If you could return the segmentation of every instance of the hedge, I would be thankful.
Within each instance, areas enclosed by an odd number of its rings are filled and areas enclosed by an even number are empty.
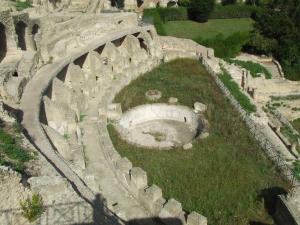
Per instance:
[[[243,4],[235,4],[233,5],[226,5],[224,6],[220,5],[216,5],[212,13],[210,14],[209,19],[221,19],[240,18],[250,18],[252,15],[260,10],[260,8],[256,6],[254,6]]]
[[[176,8],[159,8],[149,9],[145,9],[144,12],[143,20],[147,22],[150,22],[151,18],[153,18],[158,15],[162,21],[163,22],[181,20],[188,20],[188,13],[187,8],[183,7],[180,7]]]
[[[225,35],[219,34],[214,37],[209,39],[195,38],[194,41],[200,44],[214,49],[215,55],[216,56],[220,58],[234,58],[241,50],[243,45],[247,42],[249,38],[249,34],[246,32],[238,32],[226,37],[223,36]]]

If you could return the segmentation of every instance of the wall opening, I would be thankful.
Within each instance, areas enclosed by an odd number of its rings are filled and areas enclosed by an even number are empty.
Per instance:
[[[5,27],[1,22],[0,24],[0,62],[4,59],[7,53],[7,40],[5,31]]]
[[[133,36],[138,37],[140,34],[140,32],[139,32],[132,34]]]
[[[137,0],[137,6],[140,7],[142,6],[143,2],[143,0]]]
[[[36,37],[36,35],[39,31],[39,27],[36,23],[32,28],[32,36],[33,34],[32,39],[33,37],[34,50],[37,50]]]
[[[175,7],[176,6],[176,2],[174,1],[170,1],[167,3],[167,7]]]
[[[81,56],[75,60],[74,59],[74,64],[77,65],[78,65],[82,68],[85,61],[87,57],[88,53],[85,54]]]
[[[99,53],[100,56],[102,52],[105,46],[106,45],[103,45],[94,50],[95,52]]]
[[[123,38],[120,38],[111,42],[117,47],[121,46],[125,38],[126,37],[121,37]]]
[[[18,74],[16,70],[12,75],[14,77],[18,77]]]
[[[16,32],[18,39],[18,47],[22,48],[20,49],[23,50],[27,50],[25,38],[26,30],[27,26],[23,21],[19,21],[16,25]]]
[[[152,40],[153,38],[152,33],[149,29],[147,32],[148,32],[151,38]]]
[[[60,71],[56,77],[63,82],[65,81],[66,76],[68,69],[69,65],[66,66]]]
[[[145,42],[142,38],[138,38],[140,44],[140,48],[144,49],[148,54],[148,48]]]

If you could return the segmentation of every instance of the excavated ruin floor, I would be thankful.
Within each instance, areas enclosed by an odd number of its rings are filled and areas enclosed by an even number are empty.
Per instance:
[[[141,123],[128,130],[128,133],[125,138],[127,140],[143,147],[164,149],[173,147],[183,145],[192,141],[196,137],[197,131],[192,128],[187,124],[183,122],[171,120],[152,120],[145,122]]]

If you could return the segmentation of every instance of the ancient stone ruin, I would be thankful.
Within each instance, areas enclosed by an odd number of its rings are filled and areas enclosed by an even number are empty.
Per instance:
[[[35,0],[33,8],[22,11],[0,10],[0,98],[5,104],[22,112],[22,123],[27,138],[38,152],[41,171],[40,175],[29,180],[31,189],[41,192],[49,205],[56,203],[73,205],[77,201],[86,211],[79,213],[80,217],[71,216],[69,224],[86,223],[97,218],[97,224],[124,224],[129,221],[139,224],[166,224],[207,225],[207,220],[204,215],[194,212],[187,213],[182,208],[181,203],[173,198],[166,200],[160,187],[154,184],[149,186],[146,172],[142,168],[134,167],[130,161],[120,155],[111,142],[107,128],[109,121],[117,121],[117,126],[125,140],[146,147],[168,148],[184,144],[188,148],[195,137],[203,138],[208,137],[207,122],[201,115],[207,108],[201,103],[195,103],[194,110],[176,103],[178,99],[170,99],[169,104],[157,104],[143,105],[123,113],[119,105],[113,102],[115,95],[133,80],[161,64],[177,58],[190,58],[200,60],[218,81],[217,75],[221,73],[222,63],[240,84],[245,74],[235,65],[228,65],[221,59],[214,57],[214,51],[190,40],[171,37],[160,37],[153,26],[139,21],[136,12],[113,12],[114,8],[110,1],[99,0],[43,1]],[[15,188],[20,197],[31,190],[22,186],[18,175],[5,168],[0,168],[8,188]],[[248,115],[231,99],[233,103],[248,122],[265,130],[266,136],[278,143],[265,118]],[[125,9],[131,9],[153,7],[157,5],[167,6],[170,1],[145,0],[141,5],[134,1],[125,0]],[[260,88],[255,89],[256,80],[249,77],[242,87],[246,90],[256,90],[256,95],[252,95],[254,104],[256,99],[265,99],[268,94]],[[18,224],[20,214],[11,214],[7,211],[0,218],[0,224]],[[49,206],[49,212],[54,214],[43,214],[39,224],[65,224],[54,219],[55,209]],[[278,142],[287,165],[297,158]],[[220,86],[225,94],[230,96],[224,87]],[[157,130],[163,125],[166,130]],[[7,176],[11,178],[13,186],[10,182]],[[17,204],[15,199],[12,208]],[[299,84],[291,84],[296,88]],[[10,110],[3,110],[3,114]]]

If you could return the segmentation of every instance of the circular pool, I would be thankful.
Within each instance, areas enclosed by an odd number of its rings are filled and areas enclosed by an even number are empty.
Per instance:
[[[204,124],[200,116],[191,109],[185,106],[165,104],[161,103],[151,104],[138,106],[129,110],[123,114],[116,127],[122,139],[123,139],[130,143],[138,146],[147,148],[170,149],[174,147],[181,146],[191,142],[194,139],[204,130]]]

